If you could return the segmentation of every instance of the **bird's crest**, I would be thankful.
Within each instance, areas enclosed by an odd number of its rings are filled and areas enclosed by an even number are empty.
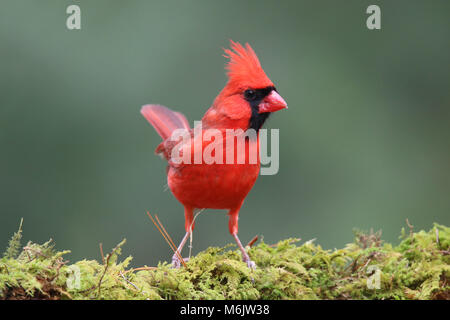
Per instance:
[[[251,88],[255,89],[268,87],[274,85],[267,76],[262,68],[259,60],[256,54],[249,44],[247,43],[243,46],[239,43],[230,40],[231,45],[231,49],[224,49],[225,53],[224,56],[229,59],[226,67],[229,80],[228,85],[233,87],[235,89],[244,89]]]

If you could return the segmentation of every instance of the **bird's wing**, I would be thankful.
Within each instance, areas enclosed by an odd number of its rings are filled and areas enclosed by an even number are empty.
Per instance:
[[[170,137],[173,131],[177,129],[183,129],[190,130],[189,124],[185,116],[179,112],[173,111],[168,108],[164,106],[160,105],[148,104],[150,105],[144,105],[141,109],[141,113],[147,120],[155,129],[160,136],[165,140]]]

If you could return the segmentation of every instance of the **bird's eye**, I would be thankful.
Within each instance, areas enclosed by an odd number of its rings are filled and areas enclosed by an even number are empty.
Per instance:
[[[249,89],[244,92],[245,99],[246,98],[248,100],[254,100],[256,97],[256,91],[252,90],[253,89]]]

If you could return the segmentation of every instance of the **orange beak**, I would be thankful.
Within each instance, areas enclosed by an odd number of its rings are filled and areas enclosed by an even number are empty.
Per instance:
[[[259,110],[258,113],[276,112],[277,111],[283,109],[287,109],[287,104],[283,98],[274,90],[272,90],[270,94],[263,99],[259,106]]]

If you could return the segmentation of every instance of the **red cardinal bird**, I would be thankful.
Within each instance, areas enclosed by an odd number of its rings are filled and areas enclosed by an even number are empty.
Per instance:
[[[259,147],[259,130],[272,112],[287,108],[287,104],[277,91],[274,85],[264,72],[255,53],[249,44],[243,45],[231,41],[231,50],[225,49],[225,57],[230,58],[227,67],[229,80],[202,119],[201,124],[200,144],[201,148],[196,150],[194,145],[198,139],[194,135],[195,129],[191,129],[187,120],[181,113],[173,111],[161,105],[146,105],[142,107],[141,112],[162,138],[163,142],[157,147],[156,152],[163,155],[168,161],[167,178],[169,187],[174,195],[184,205],[185,225],[186,233],[178,248],[179,254],[194,227],[193,216],[194,210],[206,208],[229,210],[229,231],[236,241],[242,253],[243,259],[250,268],[255,268],[255,264],[249,257],[238,237],[238,219],[239,211],[245,198],[257,179],[260,170]],[[203,152],[212,142],[204,138],[204,133],[209,129],[214,129],[225,137],[226,131],[230,129],[236,130],[240,129],[244,132],[254,129],[257,137],[245,139],[245,160],[244,164],[214,163],[198,163],[190,162],[180,163],[173,160],[173,152],[175,144],[181,144],[180,149],[184,152],[190,152],[190,158],[194,160],[196,152]],[[185,129],[193,139],[183,142],[171,140],[171,136],[176,129]],[[239,157],[238,151],[236,147],[231,150],[226,148],[229,140],[225,140],[223,152],[223,160],[228,152],[234,152],[233,158]],[[256,161],[251,164],[249,152],[255,145],[258,153]],[[179,267],[181,262],[175,253],[172,260],[174,266]]]

